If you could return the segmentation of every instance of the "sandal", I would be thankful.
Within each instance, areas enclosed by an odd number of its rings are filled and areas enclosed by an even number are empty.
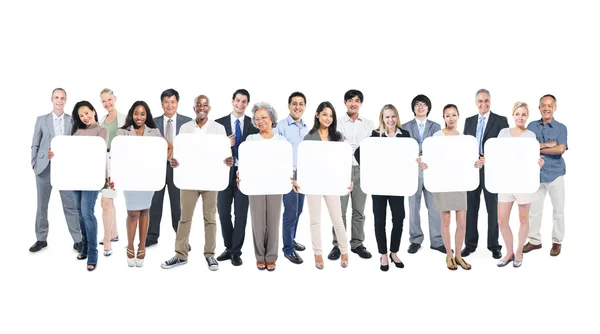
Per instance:
[[[145,254],[145,249],[138,249],[137,254],[135,261],[135,266],[138,267],[143,267],[144,262]],[[143,256],[144,258],[140,258],[140,256]]]
[[[456,259],[455,257],[455,262],[459,265],[460,265],[461,268],[465,270],[469,270],[471,269],[471,265],[466,262],[463,258],[459,259]]]
[[[90,271],[90,272],[95,270],[97,265],[98,264],[88,264],[87,266],[87,270]]]
[[[127,263],[129,267],[134,267],[135,265],[136,260],[135,257],[135,251],[132,249],[128,249],[127,247]]]
[[[322,270],[324,268],[324,264],[322,255],[315,255],[315,264],[316,268]]]
[[[266,267],[267,271],[274,271],[276,269],[276,265],[275,262],[266,262]]]
[[[257,260],[256,265],[259,270],[265,270],[266,268],[266,262],[262,261],[258,261]]]
[[[79,260],[83,260],[87,259],[87,254],[80,253],[77,255],[77,259]]]
[[[348,253],[344,254],[341,254],[341,267],[343,268],[347,268],[348,266]]]
[[[455,262],[454,258],[451,258],[447,257],[446,260],[447,268],[450,270],[457,270],[457,266]]]

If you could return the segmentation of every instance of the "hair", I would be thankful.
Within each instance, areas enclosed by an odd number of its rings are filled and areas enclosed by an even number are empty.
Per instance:
[[[129,111],[126,117],[126,119],[124,125],[120,128],[124,129],[128,129],[129,127],[133,125],[135,129],[135,123],[133,119],[133,114],[135,109],[139,106],[143,106],[146,112],[146,118],[145,125],[150,128],[155,128],[157,127],[153,118],[149,107],[146,102],[142,101],[138,101],[134,102]]]
[[[396,128],[397,129],[401,129],[401,125],[400,118],[399,114],[396,108],[391,104],[387,104],[385,105],[384,105],[380,112],[379,119],[379,127],[377,130],[382,137],[386,132],[386,126],[384,122],[383,116],[385,110],[389,110],[393,111],[397,119]]]
[[[194,106],[195,106],[199,99],[203,97],[207,99],[208,104],[210,105],[210,100],[206,95],[200,94],[202,95],[198,95],[194,100]]]
[[[87,127],[81,120],[79,116],[78,111],[81,107],[87,107],[95,113],[94,116],[95,121],[98,122],[98,117],[97,113],[95,109],[91,103],[87,101],[80,101],[75,104],[72,114],[72,124],[71,135],[75,134],[78,129],[84,129]]]
[[[63,92],[64,92],[66,98],[67,93],[66,92],[63,88],[56,88],[52,91],[51,98],[57,90],[59,90]]]
[[[519,101],[515,103],[512,109],[512,114],[513,116],[515,112],[518,108],[523,107],[527,110],[528,116],[529,114],[529,109],[527,103]]]
[[[162,103],[165,97],[169,98],[170,97],[175,96],[177,101],[179,101],[179,94],[176,90],[172,89],[168,89],[164,91],[163,91],[160,98]]]
[[[425,103],[428,107],[427,117],[431,111],[431,107],[432,105],[430,99],[425,95],[420,94],[413,98],[412,102],[411,103],[411,110],[416,117],[416,114],[414,110],[415,109],[415,105],[419,102]]]
[[[358,90],[351,89],[346,92],[344,96],[344,101],[347,101],[357,96],[362,104],[364,101],[364,97],[362,92]]]
[[[232,96],[232,100],[235,100],[236,95],[240,94],[246,96],[248,100],[247,102],[249,103],[250,101],[250,96],[249,92],[245,89],[239,89],[235,91]]]
[[[481,93],[486,93],[491,99],[491,95],[490,92],[486,89],[482,89],[484,88],[480,89],[476,92],[475,98],[477,98],[477,94],[478,95]]]
[[[113,90],[112,90],[108,88],[104,88],[100,93],[100,98],[103,94],[107,93],[113,96],[113,97],[117,97],[114,94]]]
[[[445,110],[452,108],[454,108],[457,112],[458,117],[459,115],[459,111],[456,105],[452,104],[448,104],[444,106],[443,111],[442,117],[445,119]],[[447,127],[447,123],[444,121],[445,122],[445,126]]]
[[[343,141],[343,137],[337,130],[337,118],[335,110],[333,106],[328,100],[319,104],[316,111],[313,128],[308,132],[311,134],[318,130],[320,127],[320,123],[317,115],[322,112],[326,108],[331,109],[332,113],[333,120],[331,124],[328,129],[328,137],[330,141]]]
[[[272,124],[272,128],[276,127],[277,123],[277,114],[275,110],[269,103],[265,102],[259,102],[255,104],[254,105],[251,111],[253,116],[252,116],[251,120],[254,127],[258,128],[258,127],[255,120],[255,115],[257,111],[263,108],[267,110],[270,120],[271,118]]]
[[[305,105],[306,103],[306,98],[304,94],[298,91],[296,91],[291,94],[288,99],[288,105],[291,104],[293,98],[296,97],[302,97],[304,101]]]
[[[542,100],[543,99],[547,97],[549,97],[553,99],[554,101],[555,106],[557,103],[557,101],[554,95],[550,94],[547,94],[543,95],[540,99],[540,105]]]

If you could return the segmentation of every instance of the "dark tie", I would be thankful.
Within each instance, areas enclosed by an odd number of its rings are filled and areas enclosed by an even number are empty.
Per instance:
[[[234,155],[237,160],[238,158],[238,149],[240,144],[242,140],[242,132],[239,119],[238,118],[235,122],[235,146]]]

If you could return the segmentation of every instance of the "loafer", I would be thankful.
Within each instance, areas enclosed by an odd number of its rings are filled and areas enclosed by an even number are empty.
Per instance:
[[[297,251],[303,251],[307,248],[305,246],[295,241],[294,242],[294,249]]]
[[[551,256],[558,256],[560,254],[561,250],[561,244],[555,243],[553,243],[552,246],[550,253]]]
[[[234,254],[235,255],[231,255],[231,261],[232,265],[236,266],[240,266],[244,263],[243,262],[241,258],[240,255]]]
[[[30,252],[37,252],[41,250],[43,248],[47,247],[47,242],[45,241],[36,241],[29,249]]]
[[[529,242],[523,247],[523,253],[527,253],[533,250],[540,249],[542,248],[542,244],[536,245]]]
[[[368,259],[372,257],[372,255],[364,246],[360,246],[350,250],[353,251],[351,252],[358,254],[360,258]]]
[[[408,249],[408,253],[413,254],[417,253],[417,252],[421,246],[420,244],[411,243]]]
[[[299,264],[303,263],[303,261],[301,257],[294,251],[293,253],[289,254],[284,254],[284,257],[294,264]]]
[[[502,254],[500,250],[499,249],[495,249],[493,250],[492,251],[492,257],[495,259],[500,259],[502,256]]]
[[[446,249],[444,245],[442,245],[438,247],[430,247],[431,249],[436,250],[444,254],[446,254]]]
[[[231,258],[231,254],[230,254],[228,249],[224,249],[226,250],[216,258],[218,262],[219,261],[223,261],[230,260]]]
[[[468,256],[476,250],[472,250],[466,247],[461,251],[461,257],[466,257]]]

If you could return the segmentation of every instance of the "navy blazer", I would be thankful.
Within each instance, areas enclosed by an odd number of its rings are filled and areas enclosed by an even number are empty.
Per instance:
[[[252,119],[248,116],[244,115],[244,119],[242,133],[242,142],[244,142],[249,135],[254,134],[258,134],[259,130],[252,124]],[[223,117],[216,120],[216,122],[224,126],[227,136],[230,136],[233,132],[231,125],[231,114]],[[235,146],[232,146],[232,156],[235,156],[236,150]]]

